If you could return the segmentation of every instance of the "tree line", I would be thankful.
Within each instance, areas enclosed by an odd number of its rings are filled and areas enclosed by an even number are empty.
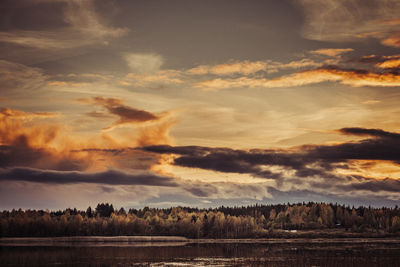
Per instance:
[[[100,235],[107,236],[130,235],[175,235],[193,238],[230,238],[263,237],[275,236],[279,233],[294,232],[289,230],[315,230],[338,229],[352,233],[400,234],[400,210],[397,206],[393,208],[352,207],[341,205],[309,202],[305,203],[269,205],[257,205],[237,207],[224,207],[204,209],[185,207],[131,209],[127,211],[123,208],[115,209],[112,204],[104,203],[98,204],[95,209],[89,208],[85,211],[69,208],[61,211],[27,210],[0,211],[0,237],[34,237],[57,236],[91,236]]]

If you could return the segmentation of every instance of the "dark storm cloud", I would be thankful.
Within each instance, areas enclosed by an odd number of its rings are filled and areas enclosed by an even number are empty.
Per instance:
[[[151,146],[142,148],[143,150],[156,153],[179,155],[174,160],[174,164],[179,166],[212,170],[221,172],[242,173],[248,173],[254,176],[277,179],[282,177],[282,173],[273,173],[261,167],[265,165],[269,167],[274,166],[279,166],[289,170],[294,170],[297,177],[305,177],[318,176],[330,179],[338,178],[338,176],[331,171],[338,169],[346,169],[351,168],[350,160],[385,160],[397,163],[400,161],[400,134],[387,132],[379,129],[349,128],[344,128],[337,131],[344,134],[370,137],[356,142],[351,142],[335,145],[313,145],[298,147],[295,151],[273,150],[235,150],[227,148],[215,148],[192,146],[179,147],[165,146]]]
[[[367,136],[385,138],[396,138],[400,139],[400,134],[396,133],[393,133],[381,130],[382,129],[368,129],[356,127],[351,127],[353,128],[343,128],[338,131],[342,133],[348,135]]]
[[[4,167],[20,165],[30,165],[35,162],[39,159],[48,156],[46,152],[40,149],[34,149],[28,146],[21,144],[23,145],[0,145],[0,167]]]
[[[386,160],[396,162],[400,161],[400,138],[379,138],[375,139],[366,139],[358,142],[346,143],[338,145],[328,146],[315,146],[310,148],[306,155],[308,157],[316,161],[321,160],[328,163],[339,162],[344,162],[348,160]]]
[[[175,147],[163,145],[159,146],[154,146],[144,147],[143,150],[158,153],[177,154],[182,155],[174,160],[174,164],[180,166],[198,168],[231,173],[249,173],[255,176],[274,178],[279,178],[280,174],[271,172],[267,170],[263,170],[257,165],[266,164],[272,161],[283,161],[279,158],[274,158],[275,155],[268,155],[264,153],[254,153],[241,150],[235,150],[228,148],[211,148],[196,146]]]
[[[160,176],[150,173],[128,173],[115,170],[110,170],[102,172],[91,173],[87,172],[71,171],[63,171],[45,170],[29,168],[4,168],[0,170],[0,180],[5,181],[19,181],[34,182],[48,184],[66,184],[89,183],[112,185],[136,185],[159,186],[170,186],[174,187],[177,186],[173,178]]]

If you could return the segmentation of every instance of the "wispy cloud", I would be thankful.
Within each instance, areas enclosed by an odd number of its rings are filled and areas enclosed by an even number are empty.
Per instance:
[[[210,73],[216,75],[227,75],[238,74],[247,75],[259,72],[260,71],[265,71],[267,68],[267,62],[259,61],[253,61],[255,62],[247,61],[242,61],[238,62],[233,62],[224,64],[220,64],[212,66],[208,65],[201,65],[194,68],[188,70],[187,73],[197,75],[202,75]]]
[[[354,41],[358,38],[375,38],[380,39],[383,45],[396,47],[400,46],[399,39],[398,29],[396,29],[400,11],[400,3],[395,0],[378,0],[368,1],[368,4],[361,0],[352,0],[348,1],[338,0],[327,1],[319,0],[298,0],[296,1],[303,10],[305,15],[305,24],[302,31],[303,35],[307,38],[315,40],[330,41],[336,42],[345,41]]]
[[[393,87],[400,86],[400,76],[395,73],[378,73],[361,70],[349,70],[330,67],[303,71],[273,79],[259,78],[243,77],[231,79],[224,79],[218,78],[216,79],[203,81],[196,84],[196,86],[204,90],[216,90],[232,88],[267,88],[290,87],[294,87],[325,82],[338,82],[355,87],[369,86],[384,87]]]
[[[23,93],[33,92],[42,89],[45,85],[47,81],[48,77],[38,68],[31,67],[21,64],[4,60],[0,60],[0,89],[3,95],[17,95]]]
[[[147,74],[148,73],[137,74],[139,73],[130,73],[125,76],[123,80],[120,81],[120,85],[126,86],[143,87],[148,87],[152,88],[156,87],[161,87],[167,85],[175,85],[180,84],[185,82],[180,71],[172,70],[159,70],[155,72]]]
[[[298,69],[308,67],[315,67],[323,65],[308,58],[304,58],[299,60],[294,60],[287,63],[279,62],[270,60],[260,61],[234,61],[222,64],[212,65],[201,65],[187,70],[185,73],[195,75],[203,75],[210,74],[219,76],[242,75],[247,76],[258,73],[263,72],[271,73],[276,72],[281,69]]]
[[[34,118],[45,118],[54,117],[58,115],[58,114],[53,113],[49,112],[26,112],[18,110],[7,108],[0,108],[0,119],[3,115],[5,117],[19,119],[26,120],[30,120]]]
[[[63,6],[63,15],[57,19],[69,26],[59,28],[55,30],[16,30],[0,32],[0,42],[5,42],[27,47],[31,47],[41,49],[65,49],[88,45],[95,43],[107,44],[108,38],[112,38],[119,37],[126,34],[128,30],[124,28],[112,27],[105,24],[103,19],[97,14],[94,6],[94,2],[90,0],[84,1],[73,0],[69,1],[60,1],[54,4]]]
[[[326,48],[328,49],[319,49],[311,51],[311,53],[316,54],[328,56],[333,57],[340,55],[344,53],[346,53],[354,51],[354,49],[350,48],[336,49],[330,48]]]

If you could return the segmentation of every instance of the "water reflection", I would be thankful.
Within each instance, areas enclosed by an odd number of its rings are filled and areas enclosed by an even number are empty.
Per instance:
[[[95,246],[0,246],[0,266],[7,266],[123,266],[400,266],[400,245],[395,243],[373,243],[369,244],[335,243],[282,243],[276,244],[260,243],[256,244],[242,243],[227,244],[207,243],[191,243],[177,246],[171,245],[167,246],[154,244],[142,246]]]

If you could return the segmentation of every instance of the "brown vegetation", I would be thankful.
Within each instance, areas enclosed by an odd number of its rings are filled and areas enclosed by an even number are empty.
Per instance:
[[[0,237],[24,237],[63,236],[100,236],[145,235],[184,236],[191,238],[230,238],[308,236],[314,237],[323,236],[341,236],[344,232],[348,236],[354,236],[361,233],[372,236],[383,235],[400,235],[400,210],[397,206],[393,208],[376,208],[366,207],[352,208],[335,204],[313,203],[273,205],[259,205],[243,207],[221,207],[214,209],[203,209],[179,207],[160,209],[146,207],[138,210],[131,209],[127,212],[122,208],[116,211],[111,204],[99,204],[94,211],[89,207],[85,212],[74,209],[52,212],[40,210],[16,210],[0,212]]]

